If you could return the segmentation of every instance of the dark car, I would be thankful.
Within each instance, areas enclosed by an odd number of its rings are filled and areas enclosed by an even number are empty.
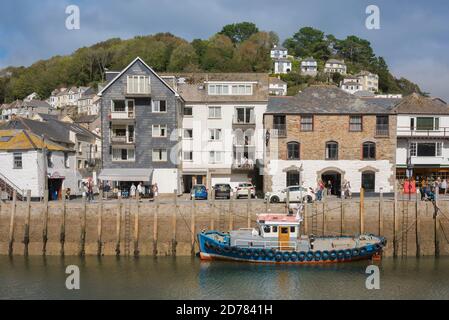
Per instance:
[[[216,184],[214,187],[215,195],[215,199],[230,199],[231,197],[231,191],[232,189],[230,185],[228,184]]]

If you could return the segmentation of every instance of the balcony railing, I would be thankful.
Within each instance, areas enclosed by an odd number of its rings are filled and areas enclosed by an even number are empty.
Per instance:
[[[234,160],[234,164],[233,162],[232,167],[233,170],[242,171],[248,171],[253,170],[255,166],[254,164],[254,160],[250,159],[241,159],[239,160]]]
[[[383,124],[379,125],[380,124],[376,125],[376,136],[381,137],[388,137],[389,135],[389,126],[387,124]]]
[[[130,136],[118,136],[115,135],[111,136],[111,142],[114,143],[134,143],[134,137]]]
[[[126,111],[116,112],[112,111],[111,114],[111,118],[112,120],[117,119],[135,119],[135,115],[134,111]]]
[[[233,122],[234,125],[255,125],[255,119],[254,115],[252,115],[248,118],[242,117],[237,116],[239,115],[234,115]]]
[[[275,134],[277,131],[277,137],[286,137],[287,135],[287,130],[286,125],[281,125],[277,124],[277,125],[275,124],[273,128]]]
[[[397,136],[400,137],[426,137],[431,138],[433,137],[438,138],[445,137],[449,137],[449,127],[441,127],[433,129],[423,129],[415,128],[413,129],[409,127],[398,127],[397,130]]]

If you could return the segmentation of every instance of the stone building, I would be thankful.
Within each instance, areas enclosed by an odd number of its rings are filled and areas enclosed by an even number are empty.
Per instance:
[[[353,193],[358,193],[362,186],[369,192],[393,192],[395,173],[396,135],[396,116],[393,111],[394,103],[375,103],[363,100],[345,92],[334,86],[321,85],[309,87],[295,97],[270,97],[264,120],[266,139],[264,163],[264,191],[277,191],[283,188],[301,184],[305,187],[316,187],[319,180],[332,183],[332,194],[341,195],[341,184],[346,180],[350,181]]]

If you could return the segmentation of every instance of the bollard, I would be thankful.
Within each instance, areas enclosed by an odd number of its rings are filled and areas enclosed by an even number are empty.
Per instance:
[[[27,257],[28,255],[28,248],[30,240],[30,221],[31,207],[30,203],[31,195],[31,190],[27,190],[27,198],[26,209],[26,213],[25,230],[23,244],[24,242],[24,256]]]

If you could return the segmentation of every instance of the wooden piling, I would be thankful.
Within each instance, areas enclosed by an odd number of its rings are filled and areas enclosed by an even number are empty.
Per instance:
[[[378,220],[379,218],[378,225],[379,223],[378,234],[379,236],[383,236],[384,230],[384,212],[383,214],[384,208],[384,204],[383,191],[381,190],[379,197],[379,213]]]
[[[31,206],[30,202],[31,198],[31,190],[27,190],[26,212],[26,217],[25,224],[24,229],[25,227],[24,234],[24,241],[23,239],[24,247],[24,256],[26,257],[28,256],[29,248],[28,248],[30,240],[30,226]]]
[[[99,195],[99,208],[98,213],[97,232],[97,255],[98,257],[102,256],[102,220],[104,212],[103,196],[103,192],[104,191],[100,190]]]
[[[116,251],[116,256],[120,256],[121,238],[121,226],[122,206],[122,201],[121,192],[119,189],[118,198],[118,208],[116,218],[116,246],[115,253]]]
[[[393,217],[393,257],[397,258],[398,250],[398,243],[397,239],[398,231],[398,216],[399,218],[398,211],[398,207],[397,182],[395,182],[394,194],[394,198]]]
[[[418,194],[415,194],[416,197],[415,202],[415,221],[416,219],[415,226],[416,251],[416,256],[418,259],[421,255],[420,239],[421,235],[420,233],[421,229],[421,221],[420,223],[421,218],[419,210],[419,199]]]
[[[231,197],[229,204],[229,227],[228,231],[234,230],[233,229],[233,224],[234,204],[233,197]]]
[[[137,191],[136,198],[136,209],[134,217],[134,233],[133,237],[134,245],[134,253],[133,251],[134,257],[139,257],[139,223],[140,203],[140,195]]]
[[[251,207],[251,189],[248,189],[248,193],[247,206],[246,211],[247,209],[247,228],[250,228],[251,226],[251,215],[250,211]]]
[[[48,238],[48,190],[46,191],[44,191],[44,196],[43,207],[44,205],[43,212],[43,227],[42,240],[43,242],[42,253],[45,257],[46,253],[46,249]],[[64,199],[64,195],[62,198]]]
[[[440,220],[438,206],[438,200],[435,200],[433,204],[434,204],[434,243],[435,253],[435,257],[440,257]]]
[[[306,203],[304,206],[304,210],[303,225],[304,225],[303,229],[303,233],[304,235],[308,235],[308,213],[309,205]]]
[[[344,197],[342,194],[340,202],[340,236],[343,236],[344,234]]]
[[[171,248],[171,252],[172,256],[176,257],[176,253],[177,241],[176,237],[177,223],[177,215],[179,211],[179,209],[177,197],[177,190],[174,190],[174,203],[175,209],[173,213],[172,220],[172,233]],[[195,199],[193,197],[192,204],[195,202]]]
[[[86,227],[87,213],[87,209],[86,198],[84,195],[82,198],[82,215],[81,228],[80,241],[80,245],[79,256],[81,257],[85,256],[85,252],[86,232]]]
[[[210,230],[214,230],[215,224],[215,211],[216,213],[215,206],[215,191],[213,188],[211,192],[211,196],[209,199],[209,203],[210,221]]]
[[[16,195],[16,190],[13,191],[13,196],[11,206],[10,224],[9,229],[9,238],[8,255],[11,256],[13,255],[14,240],[15,224],[16,203],[17,193]]]
[[[326,236],[326,214],[327,204],[327,200],[324,200],[322,206],[322,236]]]
[[[63,257],[65,254],[65,239],[66,219],[66,213],[67,209],[66,204],[66,198],[64,195],[62,198],[62,213],[60,229],[60,233],[59,237],[60,243],[60,255]]]
[[[365,217],[364,198],[364,188],[361,188],[360,191],[360,205],[359,209],[360,221],[360,234],[364,234],[365,232]]]
[[[191,255],[194,256],[195,254],[195,223],[196,207],[196,203],[195,199],[192,200],[191,217],[191,223],[190,227],[191,237]]]
[[[155,208],[154,212],[153,225],[153,256],[156,257],[157,257],[158,252],[157,248],[158,236],[158,223],[159,205],[159,201],[157,197],[156,197],[154,201],[153,207]]]

